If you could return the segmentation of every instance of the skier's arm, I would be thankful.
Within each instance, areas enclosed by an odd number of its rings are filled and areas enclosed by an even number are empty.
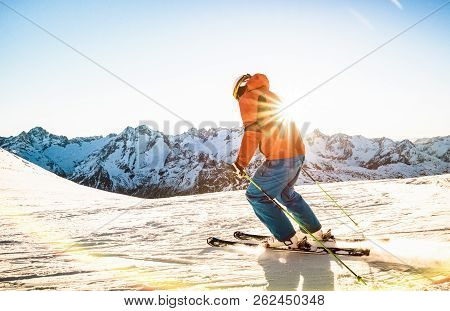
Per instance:
[[[261,130],[259,126],[255,121],[253,123],[246,127],[244,133],[236,162],[239,166],[243,168],[247,167],[253,156],[261,140],[261,134],[262,136]]]

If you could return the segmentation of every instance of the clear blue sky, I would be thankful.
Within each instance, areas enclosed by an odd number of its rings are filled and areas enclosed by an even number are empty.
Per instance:
[[[268,75],[273,89],[287,104],[407,27],[446,1],[379,0],[375,1],[68,1],[25,1],[1,0],[22,13],[194,124],[204,121],[240,121],[239,111],[231,95],[232,84],[239,74],[261,72]],[[371,137],[415,138],[450,134],[450,4],[442,10],[286,111],[298,122],[311,122],[310,129],[317,128],[329,134],[340,132]],[[162,124],[166,119],[172,124],[178,119],[127,87],[0,4],[0,136],[15,135],[36,126],[41,126],[52,132],[70,137],[105,134],[122,131],[126,125],[137,126],[140,120],[152,120]]]

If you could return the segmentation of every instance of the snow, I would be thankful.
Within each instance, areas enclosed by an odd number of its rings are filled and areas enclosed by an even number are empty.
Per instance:
[[[50,159],[51,159],[59,165],[68,175],[72,174],[77,163],[83,160],[90,154],[96,150],[103,148],[109,141],[109,138],[102,137],[98,139],[87,141],[82,141],[78,143],[71,143],[64,146],[52,145],[41,153]]]
[[[155,144],[152,148],[150,153],[146,153],[145,156],[145,160],[144,165],[148,165],[154,169],[158,170],[164,168],[164,165],[166,160],[169,153],[169,149],[166,144],[165,144],[163,139],[158,139]]]
[[[448,289],[449,249],[450,233],[449,229],[450,175],[433,176],[400,180],[360,181],[326,184],[322,185],[359,221],[362,230],[376,243],[356,244],[372,248],[371,256],[364,258],[347,257],[342,259],[354,270],[366,278],[368,287],[356,282],[352,276],[328,256],[304,255],[239,247],[227,249],[210,248],[206,243],[206,238],[213,235],[230,239],[235,230],[267,234],[266,230],[256,218],[242,191],[215,193],[159,199],[141,199],[110,193],[79,185],[55,175],[0,148],[0,289],[112,290],[127,289],[260,289],[275,290],[300,289],[343,290],[366,289]],[[316,211],[325,228],[333,228],[335,235],[343,237],[361,237],[349,227],[349,221],[323,197],[318,188],[312,185],[296,187]],[[384,248],[397,257],[390,256]]]

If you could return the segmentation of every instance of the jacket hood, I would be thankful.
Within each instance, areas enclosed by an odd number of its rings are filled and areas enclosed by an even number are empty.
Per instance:
[[[247,91],[251,91],[257,89],[263,89],[268,90],[269,88],[269,81],[266,75],[257,73],[258,74],[253,75],[248,81],[246,85],[247,85]]]

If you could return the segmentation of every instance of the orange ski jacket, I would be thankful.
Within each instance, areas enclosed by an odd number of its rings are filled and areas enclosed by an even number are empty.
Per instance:
[[[289,122],[277,115],[279,104],[279,98],[269,90],[269,82],[266,76],[262,74],[254,74],[248,81],[245,91],[239,99],[239,106],[241,115],[245,129],[237,159],[236,161],[238,165],[244,168],[249,164],[258,146],[260,150],[268,160],[291,158],[305,154],[305,147],[299,131],[294,122]]]

